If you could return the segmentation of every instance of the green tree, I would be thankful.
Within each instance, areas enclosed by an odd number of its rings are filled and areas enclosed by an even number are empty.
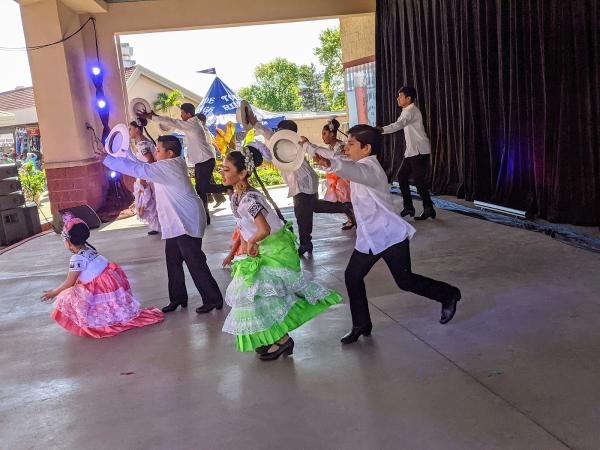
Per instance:
[[[299,76],[300,86],[300,95],[303,109],[314,111],[321,111],[329,109],[327,100],[323,91],[322,92],[323,77],[323,73],[318,72],[314,64],[309,65],[304,65],[300,66]]]
[[[18,173],[23,193],[27,201],[34,201],[39,207],[39,200],[40,194],[45,190],[46,180],[45,172],[37,169],[32,161],[28,161],[21,166]]]
[[[254,70],[255,82],[251,86],[242,88],[238,91],[238,95],[260,108],[275,112],[292,111],[300,110],[302,105],[302,101],[299,95],[300,87],[300,66],[284,58],[277,58],[270,62],[258,65]]]
[[[256,104],[256,102],[255,93],[257,88],[253,83],[252,85],[245,87],[240,88],[237,93],[240,98],[245,100],[252,104]]]
[[[321,45],[313,50],[316,57],[317,56],[320,63],[324,68],[322,88],[331,110],[336,111],[345,109],[345,100],[343,70],[340,32],[339,28],[331,28],[323,31],[319,37]]]
[[[166,112],[170,117],[170,109],[175,106],[179,107],[182,103],[183,96],[182,92],[176,89],[167,94],[168,93],[159,93],[156,98],[153,104],[153,108],[157,111],[162,112]]]

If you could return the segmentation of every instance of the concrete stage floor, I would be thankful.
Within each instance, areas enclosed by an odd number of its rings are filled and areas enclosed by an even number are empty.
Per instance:
[[[366,278],[374,326],[373,336],[343,348],[338,339],[351,327],[348,303],[336,307],[293,333],[297,345],[293,357],[266,363],[249,354],[237,354],[232,337],[220,332],[227,310],[199,317],[193,309],[202,303],[189,278],[190,308],[170,314],[162,324],[132,331],[101,341],[72,336],[49,319],[51,305],[39,303],[39,294],[63,281],[69,257],[59,236],[53,234],[38,238],[0,256],[0,336],[2,348],[0,370],[0,448],[5,449],[502,449],[600,449],[600,256],[568,246],[542,235],[440,211],[437,220],[416,224],[417,233],[412,242],[413,270],[460,286],[463,296],[456,318],[447,326],[439,325],[439,305],[399,291],[381,261]],[[93,232],[91,241],[103,254],[124,267],[143,306],[166,305],[167,285],[162,242],[131,218]],[[305,260],[303,267],[324,283],[346,295],[342,276],[354,242],[354,234],[338,231],[343,217],[319,215],[316,220],[314,258]],[[204,248],[223,293],[230,277],[220,266],[234,225],[224,210],[205,235]]]

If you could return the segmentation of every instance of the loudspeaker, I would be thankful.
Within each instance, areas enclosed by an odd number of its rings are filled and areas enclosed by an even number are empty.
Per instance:
[[[21,190],[21,185],[18,177],[10,177],[0,181],[0,195],[6,195]]]
[[[25,204],[25,199],[21,192],[14,192],[7,195],[0,195],[0,210],[6,210],[16,208]]]
[[[11,177],[16,177],[18,174],[18,170],[16,164],[0,164],[0,180]]]
[[[26,206],[22,207],[24,215],[25,222],[27,230],[29,237],[34,235],[42,232],[42,229],[39,216],[38,209],[37,205],[33,204],[27,204]]]
[[[63,215],[68,212],[84,221],[90,229],[98,228],[101,224],[101,220],[96,213],[90,206],[86,205],[82,205],[73,207],[59,210],[59,214]]]
[[[10,245],[20,241],[28,237],[27,230],[22,209],[21,207],[7,210],[0,211],[0,245]]]

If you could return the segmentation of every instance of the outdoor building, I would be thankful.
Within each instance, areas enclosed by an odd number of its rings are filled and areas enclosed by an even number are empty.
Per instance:
[[[173,2],[108,2],[93,0],[64,1],[60,0],[42,0],[37,1],[21,1],[21,13],[27,42],[46,42],[50,40],[59,40],[70,31],[74,22],[82,24],[93,14],[96,20],[97,44],[92,33],[82,33],[65,42],[41,52],[30,52],[29,56],[41,133],[44,140],[44,157],[49,186],[53,185],[52,180],[79,180],[76,189],[71,192],[57,192],[50,188],[50,199],[53,211],[85,202],[93,208],[101,207],[108,184],[104,171],[93,156],[85,123],[92,123],[99,135],[103,126],[96,110],[92,107],[96,93],[88,71],[88,64],[96,58],[96,43],[105,75],[102,85],[103,91],[109,102],[109,123],[127,122],[127,98],[124,77],[114,76],[123,70],[120,52],[120,42],[124,35],[136,33],[232,26],[261,23],[269,23],[372,14],[376,8],[373,0],[349,0],[342,2],[269,3],[269,8],[248,9],[246,0],[231,1],[226,8],[198,8],[196,2],[177,1],[177,14],[173,14]],[[50,64],[55,68],[51,73],[47,69]]]
[[[197,0],[18,0],[27,47],[3,49],[27,52],[33,86],[0,93],[0,146],[42,146],[49,202],[59,227],[0,248],[0,337],[4,348],[0,374],[0,433],[4,449],[228,449],[461,450],[599,449],[600,445],[600,338],[600,279],[598,275],[600,242],[600,6],[591,0],[335,0],[206,2]],[[176,90],[196,108],[182,125],[191,151],[187,171],[175,139],[163,139],[155,163],[127,160],[127,138],[115,128],[105,153],[93,138],[134,119],[127,105],[136,96],[153,104],[158,95]],[[272,149],[257,144],[216,162],[193,113],[206,113],[208,128],[229,124],[235,116],[243,94],[263,127],[276,128],[283,116],[298,123],[298,133],[321,145],[323,124],[335,114],[344,132],[358,124],[345,144],[324,133],[329,148],[314,148],[286,130],[269,139]],[[0,220],[8,231],[23,225],[3,205],[16,200],[15,166],[0,164]],[[216,139],[223,155],[250,127],[243,118]],[[136,177],[135,212],[123,181]],[[163,115],[180,116],[173,101],[162,98]],[[271,56],[299,69],[283,71],[266,62]],[[311,44],[331,32],[330,52]],[[149,134],[179,133],[149,123]],[[322,60],[329,58],[334,68],[333,84]],[[57,213],[69,208],[79,221]],[[253,125],[263,138],[270,131]],[[259,65],[271,73],[261,79]]]
[[[134,98],[143,98],[153,105],[159,93],[169,93],[176,90],[182,92],[181,102],[187,102],[196,105],[200,103],[202,99],[201,95],[191,91],[173,82],[141,65],[137,64],[123,70],[128,101]],[[166,133],[160,129],[157,124],[151,121],[147,128],[149,133],[154,137]],[[158,114],[162,114],[169,115],[174,118],[180,118],[180,111],[178,107],[173,107],[167,111],[157,111]]]
[[[33,87],[26,87],[0,93],[0,151],[9,154],[11,150],[16,151],[18,155],[29,152],[39,152],[42,148],[43,138],[40,134]],[[124,77],[128,98],[144,98],[152,105],[159,93],[168,93],[174,90],[178,90],[183,94],[180,101],[198,104],[201,100],[201,96],[169,80],[141,65],[135,65],[124,69]],[[151,122],[148,127],[150,134],[155,137],[163,133],[155,123]],[[163,113],[175,117],[179,116],[179,109],[175,107]]]

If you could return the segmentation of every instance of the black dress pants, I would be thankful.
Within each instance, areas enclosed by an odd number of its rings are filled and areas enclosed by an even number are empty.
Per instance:
[[[426,175],[429,164],[429,154],[419,155],[404,158],[401,165],[398,175],[398,182],[402,195],[404,208],[413,208],[412,198],[409,186],[409,177],[412,175],[418,193],[422,200],[424,209],[433,207],[426,180]]]
[[[349,297],[353,326],[361,327],[371,325],[371,323],[364,279],[378,259],[383,258],[399,288],[442,303],[453,298],[459,289],[446,283],[412,273],[410,256],[409,241],[408,238],[400,243],[393,245],[377,255],[367,254],[354,250],[345,272],[345,282]]]
[[[227,192],[228,187],[221,184],[215,184],[214,181],[213,172],[216,162],[214,158],[212,158],[204,162],[195,164],[195,170],[194,174],[196,186],[196,190],[203,202],[206,214],[208,224],[210,221],[208,203],[208,194],[215,193],[223,193]]]
[[[348,214],[351,208],[351,204],[338,202],[336,203],[318,199],[318,194],[310,194],[300,193],[294,196],[293,195],[294,212],[297,220],[300,243],[301,246],[306,246],[312,249],[313,213],[333,213]]]
[[[177,237],[166,239],[165,246],[166,261],[167,265],[169,298],[171,302],[182,302],[188,300],[183,263],[185,262],[195,285],[199,292],[203,300],[203,305],[222,304],[223,298],[218,285],[211,273],[206,261],[206,257],[202,249],[202,239],[189,236],[190,235],[182,235]]]

